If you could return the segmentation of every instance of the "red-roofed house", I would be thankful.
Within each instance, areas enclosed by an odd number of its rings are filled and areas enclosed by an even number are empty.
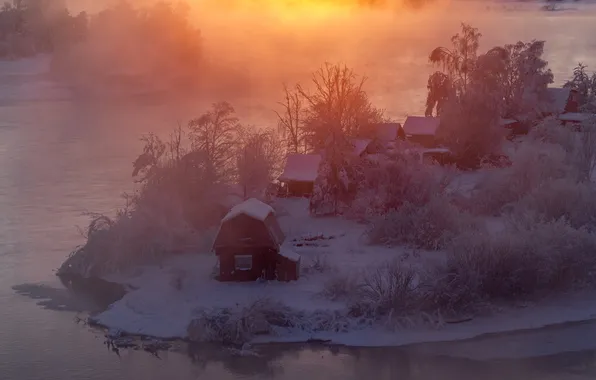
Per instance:
[[[290,196],[310,196],[313,191],[315,181],[317,177],[322,158],[320,154],[290,154],[287,158],[283,173],[279,176],[278,180],[286,187],[287,195]]]
[[[406,139],[414,143],[416,143],[429,148],[434,147],[438,144],[435,136],[441,120],[437,117],[417,116],[408,116],[404,124],[403,129],[406,135]]]

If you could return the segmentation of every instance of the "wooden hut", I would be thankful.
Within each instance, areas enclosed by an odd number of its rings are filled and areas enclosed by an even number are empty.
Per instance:
[[[318,176],[318,172],[322,157],[318,154],[290,154],[287,158],[285,167],[283,172],[278,179],[286,189],[286,195],[292,197],[307,197],[311,195],[313,191],[315,181]]]
[[[436,136],[437,131],[441,120],[437,117],[415,116],[408,116],[404,124],[403,129],[407,139],[409,141],[427,148],[432,148],[437,147],[438,142]]]
[[[279,280],[297,279],[300,260],[291,260],[280,254],[280,248],[285,238],[276,218],[274,210],[268,205],[256,199],[252,198],[232,208],[228,214],[222,219],[221,224],[213,245],[214,250],[219,259],[219,281],[254,281],[260,278],[268,280],[281,279]]]

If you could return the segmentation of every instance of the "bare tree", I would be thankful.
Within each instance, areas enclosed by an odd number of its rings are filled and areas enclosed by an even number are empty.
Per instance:
[[[235,165],[234,161],[237,143],[237,138],[241,128],[233,107],[228,102],[220,102],[213,104],[212,109],[201,116],[190,121],[188,125],[189,129],[189,135],[192,150],[198,154],[202,155],[205,167],[205,179],[215,182],[225,182],[230,180],[233,176]]]
[[[275,111],[278,121],[278,129],[284,138],[288,153],[306,153],[308,149],[303,123],[303,119],[305,115],[304,102],[302,96],[297,90],[291,90],[284,84],[284,101],[278,103],[283,109],[282,113]]]
[[[314,87],[312,91],[306,89],[301,85],[297,85],[297,90],[306,102],[307,108],[304,124],[313,148],[318,149],[323,149],[329,138],[340,135],[349,136],[356,136],[370,133],[371,126],[384,121],[383,111],[374,107],[363,89],[366,79],[355,74],[353,70],[344,65],[335,65],[326,63],[312,75],[312,83]]]

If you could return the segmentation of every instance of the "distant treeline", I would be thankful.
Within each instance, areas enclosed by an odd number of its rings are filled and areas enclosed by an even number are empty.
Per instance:
[[[41,53],[49,53],[65,45],[80,41],[84,38],[87,28],[88,18],[84,12],[74,15],[70,14],[63,0],[14,0],[5,3],[0,9],[0,58],[19,58],[32,56]]]

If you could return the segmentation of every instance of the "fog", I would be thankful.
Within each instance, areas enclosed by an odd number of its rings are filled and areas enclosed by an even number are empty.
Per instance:
[[[458,31],[460,22],[470,23],[482,32],[481,51],[497,45],[535,38],[547,40],[547,56],[556,75],[559,67],[566,71],[576,63],[578,48],[553,31],[568,28],[564,22],[554,24],[539,10],[540,4],[434,1],[417,8],[407,7],[396,1],[382,1],[372,5],[362,5],[358,0],[318,2],[311,0],[281,2],[274,0],[195,0],[190,2],[189,21],[201,31],[200,93],[187,99],[194,105],[226,99],[242,111],[245,106],[271,118],[272,111],[282,94],[282,85],[308,82],[311,73],[325,62],[344,63],[368,78],[366,88],[374,102],[386,110],[389,116],[398,117],[423,111],[426,82],[432,68],[428,63],[428,54],[435,46],[448,46],[450,37]],[[172,100],[178,92],[168,79],[184,70],[174,64],[164,65],[169,58],[158,45],[129,35],[127,44],[123,45],[124,33],[102,33],[93,44],[88,43],[83,58],[72,59],[73,71],[86,65],[128,73],[150,73],[142,79]],[[85,9],[92,13],[114,2],[79,1],[71,4],[73,10]],[[572,50],[575,55],[561,55],[553,60],[553,51]],[[138,8],[155,2],[151,0],[129,1]],[[152,65],[159,68],[159,76],[146,67],[157,59],[163,63]],[[161,28],[171,34],[179,29],[178,25]],[[569,28],[579,28],[584,24],[576,23]]]

